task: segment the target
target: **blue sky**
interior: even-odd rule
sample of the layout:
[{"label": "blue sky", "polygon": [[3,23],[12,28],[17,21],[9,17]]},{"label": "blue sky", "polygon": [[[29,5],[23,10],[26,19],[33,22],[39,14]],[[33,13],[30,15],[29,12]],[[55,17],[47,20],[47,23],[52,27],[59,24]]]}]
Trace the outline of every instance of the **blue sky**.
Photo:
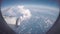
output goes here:
[{"label": "blue sky", "polygon": [[49,0],[51,1],[47,0],[3,0],[1,6],[2,4],[2,8],[3,7],[14,5],[41,5],[41,4],[49,6],[53,6],[57,7],[58,6],[56,1]]}]

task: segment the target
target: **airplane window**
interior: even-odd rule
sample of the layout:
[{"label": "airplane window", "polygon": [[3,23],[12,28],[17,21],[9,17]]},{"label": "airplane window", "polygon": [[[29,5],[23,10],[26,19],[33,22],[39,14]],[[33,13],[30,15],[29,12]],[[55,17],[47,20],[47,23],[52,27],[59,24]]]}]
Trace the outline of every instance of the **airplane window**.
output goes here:
[{"label": "airplane window", "polygon": [[47,1],[43,0],[38,0],[40,1],[35,0],[31,1],[32,0],[3,0],[2,2],[1,9],[2,15],[4,19],[9,26],[11,29],[12,27],[12,31],[13,29],[16,33],[21,34],[45,34],[54,24],[57,19],[57,18],[59,14],[59,9],[56,1],[51,1],[45,0]]}]

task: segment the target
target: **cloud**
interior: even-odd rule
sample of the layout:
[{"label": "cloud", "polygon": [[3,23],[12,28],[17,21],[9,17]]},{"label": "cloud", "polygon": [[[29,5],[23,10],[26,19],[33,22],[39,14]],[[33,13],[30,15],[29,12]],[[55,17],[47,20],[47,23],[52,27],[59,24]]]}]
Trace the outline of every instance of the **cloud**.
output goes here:
[{"label": "cloud", "polygon": [[58,15],[59,11],[59,8],[49,6],[45,6],[42,5],[38,6],[26,7],[29,8],[32,12],[32,13],[36,12],[37,13],[38,12],[44,14],[56,15]]},{"label": "cloud", "polygon": [[48,19],[44,22],[48,24],[49,22],[49,24],[53,24],[51,20],[49,19]]},{"label": "cloud", "polygon": [[30,6],[26,8],[32,8],[34,10],[50,10],[59,11],[59,9],[60,8],[51,6],[39,5],[28,5]]},{"label": "cloud", "polygon": [[27,18],[31,17],[31,13],[29,9],[25,9],[24,6],[17,6],[19,10],[20,13],[23,14],[24,19],[26,16]]},{"label": "cloud", "polygon": [[[33,13],[37,12],[36,13],[38,12],[41,13],[45,14],[43,13],[48,14],[55,16],[54,15],[58,14],[58,8],[51,7],[45,6],[38,6],[40,7],[34,6],[29,6],[25,8],[26,7],[22,5],[18,5],[16,6],[9,7],[6,9],[2,12],[4,15],[13,16],[19,17],[19,22],[21,22],[21,21],[30,19]],[[28,8],[30,9],[25,9]],[[50,11],[53,10],[55,11]],[[6,12],[4,11],[6,10]],[[30,11],[31,9],[32,11]],[[32,12],[32,14],[30,13]],[[38,16],[37,18],[39,18]],[[48,11],[48,9],[49,9],[49,10]],[[4,14],[4,12],[5,12],[5,13]]]},{"label": "cloud", "polygon": [[[9,7],[9,9],[7,8],[8,9],[4,9],[6,10],[5,13],[3,13],[4,11],[2,13],[4,17],[4,15],[11,16],[13,17],[14,16],[19,18],[19,22],[24,21],[22,20],[27,20],[31,17],[31,13],[29,9],[27,9],[23,6],[17,5],[19,6]],[[13,20],[13,19],[12,18],[12,20]],[[7,21],[8,21],[8,20],[7,19]]]}]

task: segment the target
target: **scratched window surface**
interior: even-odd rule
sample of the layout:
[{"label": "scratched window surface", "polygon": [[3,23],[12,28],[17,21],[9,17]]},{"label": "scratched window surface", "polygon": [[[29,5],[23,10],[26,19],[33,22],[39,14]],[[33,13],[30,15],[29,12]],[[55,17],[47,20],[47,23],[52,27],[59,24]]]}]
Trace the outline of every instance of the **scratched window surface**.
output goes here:
[{"label": "scratched window surface", "polygon": [[17,33],[20,34],[46,34],[46,33],[53,25],[57,19],[57,18],[59,14],[59,10],[57,2],[55,1],[41,0],[3,0],[3,1],[1,5],[1,11],[4,19],[9,26],[10,27]]}]

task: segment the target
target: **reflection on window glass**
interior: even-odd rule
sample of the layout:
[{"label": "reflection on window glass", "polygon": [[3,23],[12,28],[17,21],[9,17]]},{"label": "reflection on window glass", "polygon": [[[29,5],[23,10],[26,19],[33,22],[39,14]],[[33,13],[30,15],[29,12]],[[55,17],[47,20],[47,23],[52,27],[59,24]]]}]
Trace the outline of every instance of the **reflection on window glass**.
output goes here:
[{"label": "reflection on window glass", "polygon": [[39,0],[41,1],[33,0],[34,1],[28,0],[10,0],[6,1],[8,0],[3,0],[1,10],[3,17],[6,22],[9,26],[10,27],[17,33],[20,34],[45,34],[53,25],[57,18],[59,14],[59,9],[57,5],[57,2],[51,1],[49,1],[45,0],[47,1],[42,0],[44,1]]}]

